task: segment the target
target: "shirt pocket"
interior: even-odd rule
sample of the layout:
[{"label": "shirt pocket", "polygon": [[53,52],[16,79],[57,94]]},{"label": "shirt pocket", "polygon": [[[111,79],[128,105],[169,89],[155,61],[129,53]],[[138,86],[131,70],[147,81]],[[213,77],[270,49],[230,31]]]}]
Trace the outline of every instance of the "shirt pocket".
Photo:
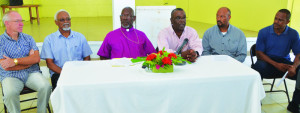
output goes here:
[{"label": "shirt pocket", "polygon": [[82,60],[83,59],[82,56],[82,51],[83,53],[82,48],[79,44],[75,44],[77,45],[73,45],[72,49],[73,47],[73,54],[74,56],[73,57],[77,60]]},{"label": "shirt pocket", "polygon": [[238,43],[240,43],[236,40],[232,40],[234,41],[229,41],[228,45],[227,48],[228,46],[228,51],[231,53],[236,53],[238,50]]}]

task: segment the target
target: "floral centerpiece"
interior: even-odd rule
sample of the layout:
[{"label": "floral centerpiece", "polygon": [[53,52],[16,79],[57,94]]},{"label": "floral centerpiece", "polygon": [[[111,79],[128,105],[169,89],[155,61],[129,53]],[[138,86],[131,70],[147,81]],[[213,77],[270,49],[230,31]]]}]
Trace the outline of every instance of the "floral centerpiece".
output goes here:
[{"label": "floral centerpiece", "polygon": [[152,70],[152,72],[157,73],[164,73],[173,72],[173,64],[177,64],[185,62],[191,63],[187,61],[180,56],[173,53],[168,53],[166,50],[165,52],[163,47],[163,50],[158,52],[159,53],[155,53],[149,54],[146,58],[144,57],[139,57],[136,59],[132,59],[132,62],[145,61],[143,64],[143,66],[146,66],[147,68]]}]

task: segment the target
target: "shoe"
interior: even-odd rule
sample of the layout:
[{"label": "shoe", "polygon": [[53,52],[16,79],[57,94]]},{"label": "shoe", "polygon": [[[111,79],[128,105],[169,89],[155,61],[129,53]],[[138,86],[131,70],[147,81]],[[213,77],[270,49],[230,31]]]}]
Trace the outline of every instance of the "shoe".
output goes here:
[{"label": "shoe", "polygon": [[293,113],[299,113],[299,106],[297,104],[290,102],[287,108],[287,110]]}]

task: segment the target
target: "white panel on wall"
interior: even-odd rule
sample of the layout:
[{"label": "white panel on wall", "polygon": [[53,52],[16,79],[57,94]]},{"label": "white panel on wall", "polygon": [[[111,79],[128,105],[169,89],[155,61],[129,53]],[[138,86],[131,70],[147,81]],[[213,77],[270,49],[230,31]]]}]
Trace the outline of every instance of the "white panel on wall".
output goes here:
[{"label": "white panel on wall", "polygon": [[125,7],[131,7],[134,11],[135,9],[135,0],[113,0],[112,2],[113,18],[113,30],[114,30],[121,27],[120,17],[122,9]]},{"label": "white panel on wall", "polygon": [[158,34],[162,29],[167,27],[172,24],[171,23],[170,21],[171,15],[171,11],[177,7],[175,6],[136,6],[136,28],[144,32],[152,43],[155,48],[157,47],[157,40]]}]

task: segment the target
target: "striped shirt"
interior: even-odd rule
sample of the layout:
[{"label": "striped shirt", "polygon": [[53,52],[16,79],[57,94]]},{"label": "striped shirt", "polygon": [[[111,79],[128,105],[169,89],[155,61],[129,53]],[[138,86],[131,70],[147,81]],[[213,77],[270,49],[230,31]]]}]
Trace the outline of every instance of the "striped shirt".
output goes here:
[{"label": "striped shirt", "polygon": [[[34,40],[31,36],[20,32],[19,35],[18,39],[17,41],[12,39],[6,32],[0,36],[0,59],[4,59],[3,55],[4,55],[11,58],[19,58],[26,57],[28,56],[31,49],[35,50],[39,50],[38,49]],[[38,72],[40,72],[38,64],[35,64],[30,67],[26,69],[22,70],[14,71],[5,71],[0,65],[0,69],[1,83],[3,79],[7,77],[12,77],[17,78],[26,83],[29,73]]]}]

